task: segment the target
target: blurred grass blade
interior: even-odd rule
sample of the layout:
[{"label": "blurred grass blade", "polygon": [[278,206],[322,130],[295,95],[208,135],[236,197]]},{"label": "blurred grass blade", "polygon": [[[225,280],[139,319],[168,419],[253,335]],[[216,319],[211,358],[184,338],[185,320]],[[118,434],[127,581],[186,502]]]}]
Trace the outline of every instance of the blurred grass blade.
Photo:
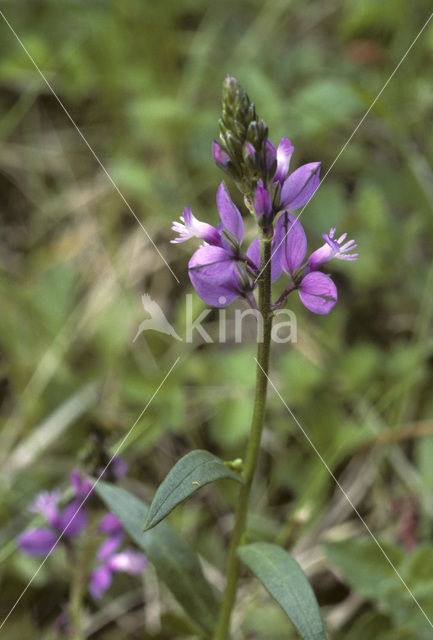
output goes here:
[{"label": "blurred grass blade", "polygon": [[269,543],[260,542],[242,546],[237,552],[242,561],[262,583],[271,596],[279,603],[304,640],[326,640],[325,633],[318,604],[313,591],[304,573],[299,565],[289,553],[280,547]]},{"label": "blurred grass blade", "polygon": [[97,492],[110,510],[118,517],[125,529],[141,549],[145,552],[148,559],[154,566],[160,579],[169,589],[185,611],[196,624],[208,634],[212,632],[218,607],[214,594],[202,571],[198,556],[168,524],[164,522],[150,532],[142,533],[142,522],[146,517],[148,509],[146,504],[125,490],[100,481],[95,488]]},{"label": "blurred grass blade", "polygon": [[195,450],[182,457],[170,471],[159,487],[149,509],[144,526],[145,531],[149,530],[161,521],[178,505],[189,497],[203,486],[219,479],[227,478],[243,484],[243,479],[241,475],[227,466],[223,461],[214,455],[204,450]]}]

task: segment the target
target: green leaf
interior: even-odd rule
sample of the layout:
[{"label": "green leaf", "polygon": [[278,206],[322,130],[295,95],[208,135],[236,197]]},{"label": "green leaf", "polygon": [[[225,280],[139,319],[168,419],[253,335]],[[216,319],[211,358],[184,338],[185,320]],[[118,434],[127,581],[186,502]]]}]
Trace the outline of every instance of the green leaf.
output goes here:
[{"label": "green leaf", "polygon": [[304,573],[299,565],[289,553],[277,545],[263,542],[259,542],[240,547],[237,552],[242,561],[262,583],[271,596],[279,603],[304,640],[326,640],[326,637],[318,605],[313,591]]},{"label": "green leaf", "polygon": [[159,487],[149,509],[144,526],[144,531],[151,529],[163,519],[178,505],[189,497],[203,486],[218,479],[227,478],[243,484],[243,479],[240,474],[230,468],[219,458],[204,450],[195,450],[182,457],[170,471]]},{"label": "green leaf", "polygon": [[115,514],[131,537],[146,554],[149,560],[154,566],[160,579],[170,590],[184,610],[199,627],[210,634],[214,628],[218,606],[213,592],[202,571],[198,556],[171,527],[168,523],[162,522],[153,531],[142,533],[142,523],[148,513],[148,508],[146,504],[125,490],[100,481],[95,488],[97,492],[110,510]]}]

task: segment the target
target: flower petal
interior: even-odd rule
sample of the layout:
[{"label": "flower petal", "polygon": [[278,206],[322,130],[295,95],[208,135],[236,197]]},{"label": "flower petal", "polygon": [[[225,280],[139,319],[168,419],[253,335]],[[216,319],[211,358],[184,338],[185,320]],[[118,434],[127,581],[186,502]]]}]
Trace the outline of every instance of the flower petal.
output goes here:
[{"label": "flower petal", "polygon": [[267,189],[263,185],[263,181],[259,180],[256,190],[254,202],[255,211],[258,217],[265,216],[265,218],[270,214],[272,210],[272,206],[271,197]]},{"label": "flower petal", "polygon": [[52,526],[56,527],[58,523],[59,513],[57,506],[61,494],[60,490],[56,490],[49,492],[45,491],[38,494],[29,508],[30,511],[34,513],[38,513],[42,514],[47,522]]},{"label": "flower petal", "polygon": [[278,181],[282,184],[286,178],[288,173],[290,161],[292,154],[294,150],[294,146],[293,146],[288,138],[283,138],[277,148],[277,169],[273,179],[274,183]]},{"label": "flower petal", "polygon": [[274,234],[274,242],[279,255],[282,268],[291,275],[301,265],[305,258],[307,247],[307,239],[302,225],[296,217],[292,214],[284,212],[277,221]]},{"label": "flower petal", "polygon": [[[272,265],[271,270],[271,279],[273,283],[280,276],[282,269],[280,255],[280,251],[275,249],[275,244],[273,240],[272,245],[272,254],[271,261]],[[252,241],[246,253],[248,257],[255,265],[259,271],[260,265],[260,248],[259,237]]]},{"label": "flower petal", "polygon": [[87,478],[83,476],[79,471],[75,469],[71,472],[70,477],[70,482],[77,498],[84,498],[92,489],[92,482]]},{"label": "flower petal", "polygon": [[93,598],[99,600],[111,584],[112,578],[112,573],[106,565],[101,566],[96,568],[92,573],[90,577],[89,586],[89,590]]},{"label": "flower petal", "polygon": [[99,530],[103,533],[112,534],[116,534],[122,532],[123,528],[120,522],[114,513],[110,512],[104,515],[99,524]]},{"label": "flower petal", "polygon": [[307,274],[300,283],[299,288],[299,295],[303,304],[311,311],[318,314],[328,314],[337,302],[337,290],[335,285],[331,278],[321,272],[316,271]]},{"label": "flower petal", "polygon": [[88,517],[86,512],[82,506],[81,507],[82,502],[77,500],[72,502],[68,505],[65,508],[60,514],[58,526],[59,530],[69,537],[74,537],[82,533],[82,531],[86,528],[88,521]]},{"label": "flower petal", "polygon": [[224,249],[213,246],[205,246],[198,249],[193,255],[188,264],[190,279],[199,297],[211,306],[220,307],[228,305],[241,294],[241,285],[236,262],[232,256]]},{"label": "flower petal", "polygon": [[147,561],[145,557],[142,553],[134,551],[130,549],[127,549],[122,552],[111,557],[108,563],[108,567],[113,571],[123,571],[133,575],[139,575],[144,571],[147,565]]},{"label": "flower petal", "polygon": [[34,528],[36,529],[31,529],[21,534],[17,540],[19,548],[25,553],[29,555],[44,556],[51,551],[57,540],[57,535],[51,530],[44,528]]},{"label": "flower petal", "polygon": [[281,194],[281,207],[285,207],[290,210],[294,210],[303,206],[308,202],[316,190],[320,181],[319,177],[321,162],[314,162],[302,166],[288,176],[282,187]]},{"label": "flower petal", "polygon": [[240,242],[242,241],[244,234],[244,225],[242,217],[238,209],[231,200],[226,189],[224,182],[222,182],[217,193],[217,204],[220,217],[226,230]]},{"label": "flower petal", "polygon": [[103,562],[110,558],[119,547],[122,542],[123,538],[123,533],[115,535],[109,536],[100,546],[97,553],[97,557],[99,561]]}]

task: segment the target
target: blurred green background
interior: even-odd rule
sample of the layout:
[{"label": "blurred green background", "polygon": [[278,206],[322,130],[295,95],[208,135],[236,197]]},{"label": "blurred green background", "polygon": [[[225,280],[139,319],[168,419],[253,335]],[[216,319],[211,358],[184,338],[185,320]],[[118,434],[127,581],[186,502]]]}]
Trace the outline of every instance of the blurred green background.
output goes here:
[{"label": "blurred green background", "polygon": [[[192,293],[185,267],[193,245],[170,245],[170,224],[189,202],[200,219],[216,223],[215,193],[222,176],[213,163],[209,146],[218,133],[221,84],[226,72],[238,77],[268,124],[274,144],[285,134],[296,145],[292,166],[321,159],[323,176],[428,17],[432,5],[428,0],[268,1],[141,0],[95,1],[36,0],[25,3],[3,2],[1,8],[182,284],[177,283],[6,25],[0,19],[1,310],[0,314],[2,418],[0,437],[0,532],[1,618],[8,611],[40,563],[17,552],[13,540],[31,521],[26,508],[37,491],[67,485],[69,470],[91,457],[96,442],[112,448],[127,432],[178,355],[181,360],[136,427],[123,452],[131,467],[125,486],[149,498],[174,462],[193,447],[205,447],[227,459],[241,456],[249,422],[254,381],[253,344],[204,345],[198,336],[192,345],[149,331],[132,342],[144,314],[140,295],[147,293],[160,304],[180,335],[185,335],[185,293]],[[433,156],[433,21],[422,35],[302,216],[312,250],[332,225],[359,241],[360,262],[330,265],[339,289],[339,303],[328,317],[314,317],[294,299],[292,307],[298,317],[298,342],[274,347],[271,378],[428,615],[433,620],[433,549],[431,545],[433,494],[433,342],[431,330],[433,307]],[[432,629],[277,396],[271,390],[260,466],[252,497],[251,537],[275,541],[293,549],[312,582],[332,639],[423,640],[431,637]],[[137,581],[118,578],[100,606],[86,602],[87,637],[108,639],[181,637],[160,622],[176,606],[149,569],[137,594]],[[211,581],[220,589],[235,490],[223,484],[206,489],[169,519],[198,548]],[[68,596],[68,568],[61,552],[45,564],[0,635],[9,638],[53,638],[52,624]],[[297,637],[290,623],[257,583],[245,573],[234,623],[236,638],[276,640]],[[205,327],[211,332],[219,316],[214,311]],[[194,296],[196,313],[206,307]]]}]

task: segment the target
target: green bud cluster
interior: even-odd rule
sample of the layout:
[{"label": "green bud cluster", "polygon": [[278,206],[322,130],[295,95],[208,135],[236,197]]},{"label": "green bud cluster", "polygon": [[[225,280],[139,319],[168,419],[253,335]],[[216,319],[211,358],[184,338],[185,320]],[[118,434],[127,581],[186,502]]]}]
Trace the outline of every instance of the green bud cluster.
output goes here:
[{"label": "green bud cluster", "polygon": [[266,142],[268,134],[268,128],[265,122],[257,117],[255,105],[250,100],[248,95],[237,80],[231,76],[227,76],[223,84],[222,107],[222,115],[219,121],[220,135],[219,147],[226,153],[229,159],[223,168],[235,181],[241,192],[248,197],[253,193],[260,177],[265,183],[267,176],[266,161]]}]

